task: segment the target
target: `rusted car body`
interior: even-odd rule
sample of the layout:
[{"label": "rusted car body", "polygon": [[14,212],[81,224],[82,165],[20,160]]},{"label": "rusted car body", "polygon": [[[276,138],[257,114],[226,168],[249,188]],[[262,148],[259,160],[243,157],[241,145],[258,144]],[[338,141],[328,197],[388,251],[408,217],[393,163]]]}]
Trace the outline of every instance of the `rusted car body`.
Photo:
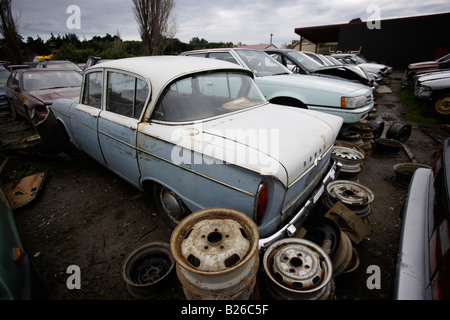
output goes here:
[{"label": "rusted car body", "polygon": [[324,190],[324,184],[337,176],[339,165],[331,159],[331,150],[343,122],[342,118],[325,113],[270,104],[266,101],[253,80],[253,73],[235,64],[222,61],[177,56],[173,57],[160,56],[123,59],[101,63],[85,70],[79,103],[73,100],[59,99],[50,106],[52,113],[74,145],[136,187],[153,195],[157,206],[171,226],[175,226],[189,213],[212,207],[227,207],[241,211],[254,220],[262,237],[260,246],[264,247],[273,240],[293,233],[296,226],[303,221]]},{"label": "rusted car body", "polygon": [[52,104],[56,99],[65,98],[78,98],[80,92],[82,76],[77,72],[72,70],[61,70],[39,69],[28,68],[26,69],[19,69],[12,72],[5,86],[5,91],[12,113],[14,117],[21,116],[25,118],[37,128],[46,119],[48,112],[48,106]]}]

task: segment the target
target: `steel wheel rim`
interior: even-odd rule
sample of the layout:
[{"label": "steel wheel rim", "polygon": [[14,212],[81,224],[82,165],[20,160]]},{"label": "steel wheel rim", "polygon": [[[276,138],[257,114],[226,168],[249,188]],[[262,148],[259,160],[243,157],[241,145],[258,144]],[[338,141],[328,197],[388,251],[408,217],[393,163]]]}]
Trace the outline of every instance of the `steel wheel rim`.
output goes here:
[{"label": "steel wheel rim", "polygon": [[445,97],[438,99],[435,105],[435,108],[438,113],[443,114],[450,114],[450,97]]}]

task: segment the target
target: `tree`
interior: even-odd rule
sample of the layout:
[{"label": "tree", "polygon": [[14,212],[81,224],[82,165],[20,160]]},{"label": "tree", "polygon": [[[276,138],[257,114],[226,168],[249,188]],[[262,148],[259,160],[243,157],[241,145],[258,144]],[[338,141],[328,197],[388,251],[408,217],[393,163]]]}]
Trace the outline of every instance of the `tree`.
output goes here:
[{"label": "tree", "polygon": [[14,64],[19,64],[23,63],[21,47],[22,40],[16,29],[14,18],[12,17],[11,6],[11,0],[0,0],[0,18],[1,22],[0,29],[0,34],[4,37],[5,41],[5,52],[7,60]]},{"label": "tree", "polygon": [[138,21],[140,35],[144,45],[145,50],[145,55],[158,55],[163,53],[170,39],[174,37],[176,26],[172,15],[172,11],[175,5],[173,0],[132,0],[134,5],[134,12],[137,23]]}]

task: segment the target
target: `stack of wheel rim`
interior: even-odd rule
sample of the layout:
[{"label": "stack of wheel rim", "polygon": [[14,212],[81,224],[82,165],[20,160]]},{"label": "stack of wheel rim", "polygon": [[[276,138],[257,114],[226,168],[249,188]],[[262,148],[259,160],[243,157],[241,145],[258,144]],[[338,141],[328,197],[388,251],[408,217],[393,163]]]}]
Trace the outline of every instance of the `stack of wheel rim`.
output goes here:
[{"label": "stack of wheel rim", "polygon": [[257,273],[259,266],[259,257],[258,246],[259,234],[256,224],[242,212],[227,208],[208,208],[191,214],[182,220],[173,232],[170,241],[171,251],[176,263],[176,272],[187,300],[203,300],[212,297],[219,297],[223,299],[235,299],[244,300],[251,299],[254,294]]},{"label": "stack of wheel rim", "polygon": [[333,276],[336,277],[344,273],[348,273],[356,270],[359,265],[359,257],[349,238],[339,227],[336,222],[328,218],[322,217],[305,225],[307,232],[303,238],[312,241],[321,247],[329,256],[332,262],[333,268]]},{"label": "stack of wheel rim", "polygon": [[371,149],[372,145],[371,141],[374,139],[374,133],[375,127],[374,127],[369,123],[365,121],[360,121],[360,122],[354,125],[353,128],[358,132],[361,134],[361,138],[363,141],[363,145],[360,147],[364,149],[364,150],[368,150]]},{"label": "stack of wheel rim", "polygon": [[360,172],[362,168],[361,165],[365,157],[363,153],[353,148],[348,147],[344,146],[340,146],[336,145],[337,146],[333,146],[331,155],[334,159],[342,164],[340,171],[345,174],[356,174]]},{"label": "stack of wheel rim", "polygon": [[327,192],[323,198],[323,203],[328,210],[338,201],[340,201],[361,218],[365,218],[370,215],[372,211],[371,204],[374,200],[375,197],[373,192],[367,187],[354,181],[344,180],[336,180],[329,183],[326,188]]},{"label": "stack of wheel rim", "polygon": [[296,238],[288,238],[275,242],[267,248],[263,258],[263,265],[266,276],[266,287],[272,298],[278,300],[329,300],[334,297],[335,285],[333,275],[333,267],[330,258],[321,247],[309,240]]}]

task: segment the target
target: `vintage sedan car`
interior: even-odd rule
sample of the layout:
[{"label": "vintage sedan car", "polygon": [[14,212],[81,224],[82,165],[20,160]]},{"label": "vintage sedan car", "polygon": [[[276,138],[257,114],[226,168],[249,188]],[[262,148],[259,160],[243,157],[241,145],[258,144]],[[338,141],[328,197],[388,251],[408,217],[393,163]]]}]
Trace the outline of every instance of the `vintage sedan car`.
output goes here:
[{"label": "vintage sedan car", "polygon": [[31,68],[27,69],[20,69],[16,70],[10,75],[5,88],[6,94],[13,116],[17,118],[18,115],[22,116],[36,127],[46,116],[48,112],[48,106],[52,104],[55,99],[62,98],[74,98],[79,96],[82,78],[78,72],[71,70],[38,69]]},{"label": "vintage sedan car", "polygon": [[402,217],[402,226],[394,287],[394,298],[398,300],[411,300],[450,299],[450,230],[449,226],[450,218],[450,138],[447,138],[437,155],[431,169],[425,168],[420,168],[415,171],[410,183]]},{"label": "vintage sedan car", "polygon": [[450,114],[450,71],[443,71],[437,72],[427,73],[416,77],[415,84],[414,94],[417,99],[431,102],[434,106],[437,112],[441,114]]},{"label": "vintage sedan car", "polygon": [[372,90],[366,86],[338,79],[333,79],[295,74],[263,51],[257,50],[233,48],[214,49],[190,51],[180,54],[185,56],[200,57],[223,60],[238,64],[252,71],[255,76],[255,82],[267,100],[273,103],[319,111],[342,117],[345,124],[353,124],[365,118],[373,107],[374,104]]},{"label": "vintage sedan car", "polygon": [[11,206],[6,193],[1,178],[0,181],[0,273],[0,300],[27,300],[42,299],[47,298],[39,276],[31,256],[25,251],[16,226]]},{"label": "vintage sedan car", "polygon": [[[209,207],[227,207],[239,210],[251,217],[257,223],[261,237],[270,237],[270,241],[262,241],[261,246],[294,230],[296,225],[304,220],[324,189],[324,183],[334,179],[340,166],[331,159],[331,149],[342,124],[342,118],[324,113],[271,104],[266,101],[253,81],[253,75],[248,69],[223,61],[176,56],[157,56],[122,59],[102,63],[85,70],[80,102],[64,99],[56,100],[50,108],[52,113],[74,145],[139,189],[154,195],[156,204],[170,225],[175,226],[188,214]],[[313,195],[313,190],[320,187],[318,194]]]},{"label": "vintage sedan car", "polygon": [[373,79],[368,76],[364,70],[357,66],[343,65],[344,64],[335,65],[330,63],[329,65],[325,66],[316,61],[303,52],[291,49],[266,49],[265,52],[269,54],[279,62],[295,73],[328,77],[347,80],[362,84],[371,87],[374,91],[376,83]]}]

